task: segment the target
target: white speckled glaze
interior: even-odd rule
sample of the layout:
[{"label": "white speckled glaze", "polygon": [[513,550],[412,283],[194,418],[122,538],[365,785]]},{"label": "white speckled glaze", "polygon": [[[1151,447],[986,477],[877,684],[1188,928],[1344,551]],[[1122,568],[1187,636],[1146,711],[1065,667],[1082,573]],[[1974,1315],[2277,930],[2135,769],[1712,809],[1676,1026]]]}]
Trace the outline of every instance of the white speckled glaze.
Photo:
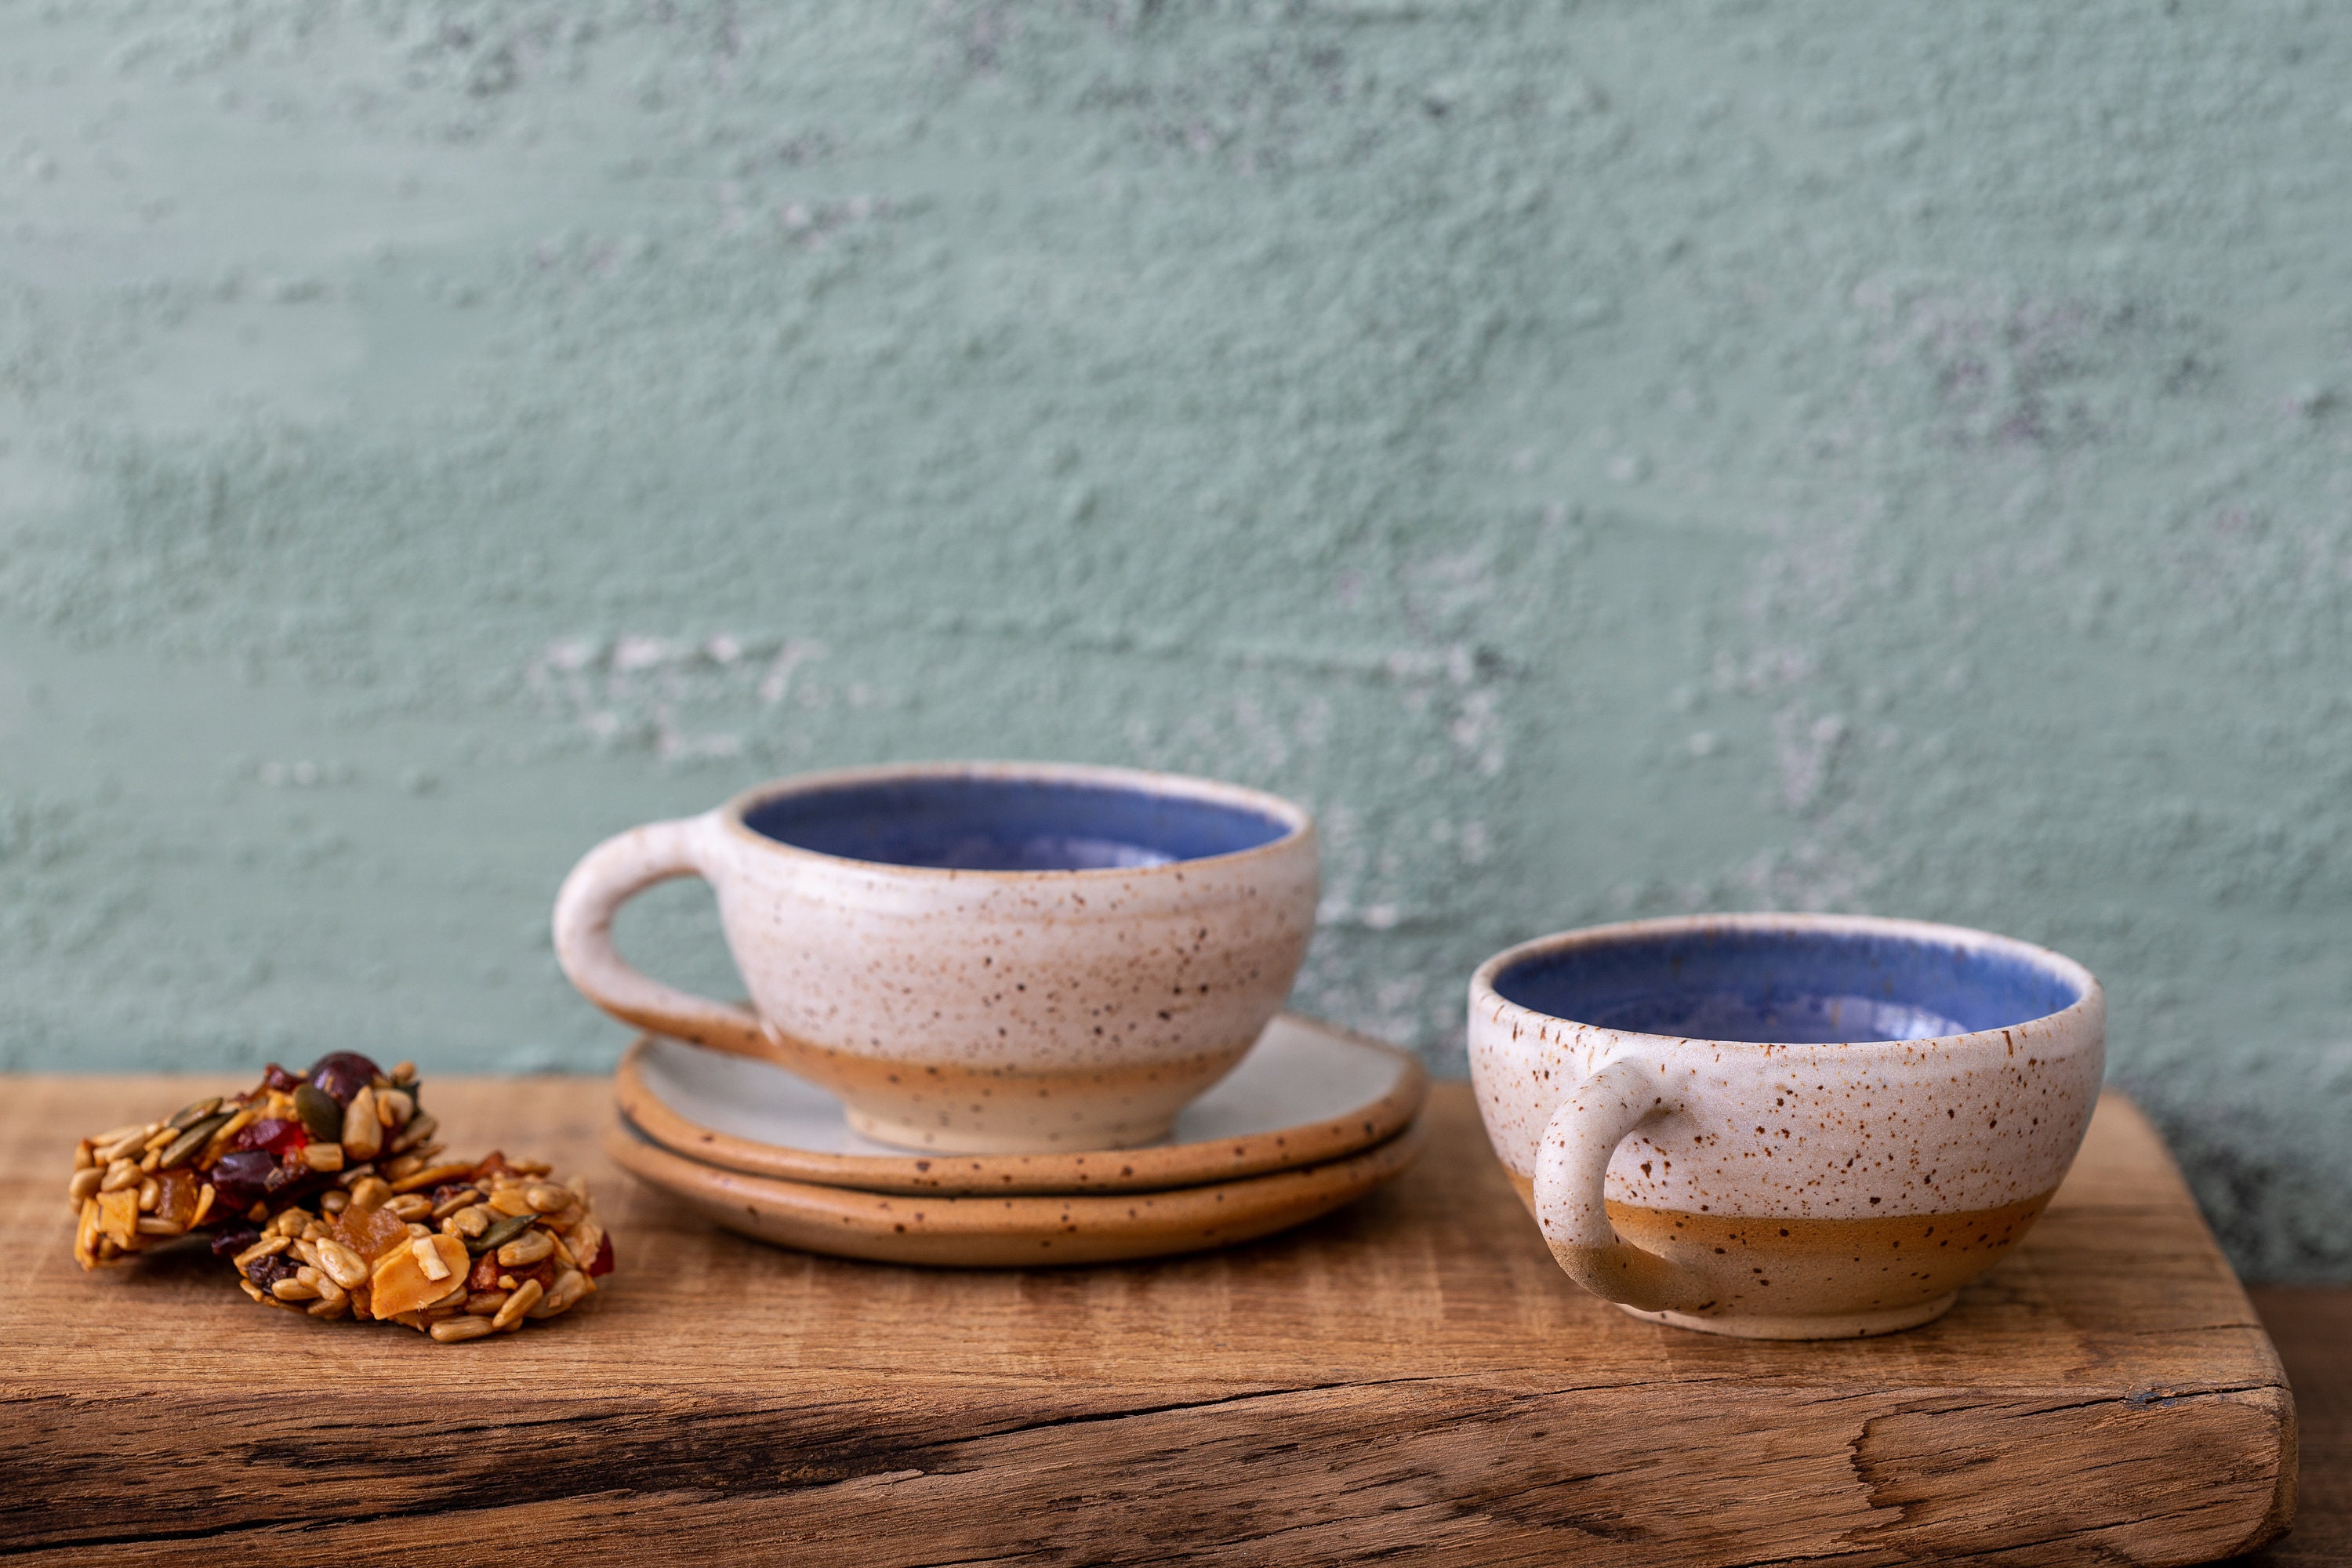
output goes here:
[{"label": "white speckled glaze", "polygon": [[[2104,1068],[2104,992],[2086,970],[2054,952],[1965,928],[1856,917],[1765,913],[1633,922],[1542,938],[1490,958],[1471,981],[1467,1045],[1474,1086],[1490,1141],[1564,1269],[1582,1285],[1640,1316],[1709,1331],[1765,1338],[1830,1338],[1889,1331],[1929,1321],[2021,1237],[2071,1164],[2095,1107]],[[1740,930],[1887,935],[1966,949],[1998,948],[2079,989],[2074,1005],[2005,1027],[1914,1040],[1787,1045],[1681,1038],[1601,1027],[1530,1010],[1497,994],[1494,978],[1538,954],[1640,937]]]},{"label": "white speckled glaze", "polygon": [[[1164,1137],[1176,1112],[1240,1061],[1284,1001],[1310,937],[1319,886],[1316,830],[1303,809],[1271,795],[1219,784],[1130,770],[1056,764],[929,763],[831,772],[767,784],[700,817],[643,826],[605,842],[583,858],[560,892],[553,921],[558,959],[581,992],[614,1016],[663,1035],[778,1064],[838,1094],[856,1131],[890,1144],[947,1152],[1013,1153],[1123,1147]],[[1285,825],[1284,836],[1253,849],[1146,866],[1053,870],[967,870],[853,859],[785,844],[746,826],[745,813],[785,795],[875,782],[956,776],[1068,782],[1233,805]],[[753,1000],[751,1010],[692,995],[643,976],[614,952],[608,930],[620,903],[654,881],[696,874],[714,884],[728,944]]]}]

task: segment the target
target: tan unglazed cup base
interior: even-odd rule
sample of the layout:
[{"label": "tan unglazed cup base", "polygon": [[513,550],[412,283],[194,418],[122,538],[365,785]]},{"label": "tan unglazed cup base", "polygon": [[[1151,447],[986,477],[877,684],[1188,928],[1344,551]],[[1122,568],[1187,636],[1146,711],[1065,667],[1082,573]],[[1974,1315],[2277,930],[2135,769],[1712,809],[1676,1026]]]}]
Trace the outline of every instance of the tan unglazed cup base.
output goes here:
[{"label": "tan unglazed cup base", "polygon": [[1923,1325],[1943,1315],[1958,1300],[1957,1290],[1912,1306],[1871,1312],[1853,1312],[1817,1316],[1707,1318],[1670,1311],[1647,1311],[1620,1303],[1611,1303],[1628,1315],[1670,1326],[1724,1336],[1757,1340],[1796,1341],[1860,1338],[1891,1333]]},{"label": "tan unglazed cup base", "polygon": [[[1609,1202],[1605,1209],[1618,1236],[1708,1282],[1717,1310],[1660,1310],[1612,1303],[1645,1321],[1732,1337],[1777,1340],[1843,1339],[1895,1332],[1930,1321],[1952,1307],[1961,1285],[1979,1275],[2021,1242],[2053,1194],[1985,1211],[1843,1219],[1694,1214]],[[1531,1217],[1538,1214],[1530,1179],[1506,1173]],[[1597,1269],[1609,1267],[1601,1249],[1591,1249],[1583,1259]]]}]

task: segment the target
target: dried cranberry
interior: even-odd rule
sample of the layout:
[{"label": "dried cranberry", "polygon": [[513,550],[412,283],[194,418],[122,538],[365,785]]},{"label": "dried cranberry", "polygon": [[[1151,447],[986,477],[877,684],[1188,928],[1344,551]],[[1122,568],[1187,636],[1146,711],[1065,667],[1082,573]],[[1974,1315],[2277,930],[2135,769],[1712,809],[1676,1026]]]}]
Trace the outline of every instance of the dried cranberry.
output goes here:
[{"label": "dried cranberry", "polygon": [[307,1076],[310,1082],[346,1107],[361,1089],[369,1086],[383,1074],[377,1065],[368,1058],[353,1052],[331,1052],[314,1063]]},{"label": "dried cranberry", "polygon": [[497,1279],[502,1270],[494,1250],[480,1254],[468,1278],[469,1289],[475,1290],[489,1290],[497,1288]]},{"label": "dried cranberry", "polygon": [[610,1234],[600,1237],[600,1244],[594,1258],[590,1261],[586,1272],[591,1279],[612,1272],[614,1266],[614,1252]]},{"label": "dried cranberry", "polygon": [[211,1241],[211,1251],[215,1257],[232,1257],[243,1251],[259,1239],[259,1232],[251,1225],[241,1221],[232,1227],[222,1231]]},{"label": "dried cranberry", "polygon": [[299,1121],[263,1118],[251,1122],[237,1133],[231,1145],[233,1150],[265,1150],[273,1155],[281,1156],[299,1151],[310,1141],[307,1128]]},{"label": "dried cranberry", "polygon": [[231,1211],[243,1210],[266,1194],[269,1179],[279,1169],[277,1157],[265,1149],[235,1150],[219,1157],[207,1174],[215,1188],[218,1205]]},{"label": "dried cranberry", "polygon": [[282,1160],[264,1181],[264,1194],[278,1205],[297,1201],[325,1187],[333,1179],[329,1174],[313,1170],[297,1156],[289,1155]]},{"label": "dried cranberry", "polygon": [[267,1066],[262,1085],[268,1089],[291,1092],[302,1079],[275,1062]]}]

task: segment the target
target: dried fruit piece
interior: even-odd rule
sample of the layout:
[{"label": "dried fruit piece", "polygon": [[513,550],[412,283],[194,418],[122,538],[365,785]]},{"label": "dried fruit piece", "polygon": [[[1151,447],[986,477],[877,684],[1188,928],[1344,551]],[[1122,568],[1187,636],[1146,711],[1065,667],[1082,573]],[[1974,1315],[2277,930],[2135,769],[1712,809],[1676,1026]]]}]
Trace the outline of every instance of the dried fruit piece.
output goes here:
[{"label": "dried fruit piece", "polygon": [[278,1168],[278,1160],[265,1149],[236,1150],[220,1156],[209,1173],[224,1204],[233,1209],[241,1209],[265,1196],[268,1180]]},{"label": "dried fruit piece", "polygon": [[196,1172],[185,1169],[166,1169],[157,1179],[158,1197],[152,1212],[157,1218],[170,1222],[176,1232],[187,1229],[194,1221],[204,1184]]},{"label": "dried fruit piece", "polygon": [[333,1099],[339,1106],[348,1108],[362,1090],[384,1075],[371,1058],[354,1052],[332,1052],[321,1057],[306,1076],[311,1084]]},{"label": "dried fruit piece", "polygon": [[230,1144],[232,1151],[262,1150],[279,1157],[297,1152],[310,1141],[310,1134],[300,1121],[289,1119],[265,1117],[251,1121],[235,1136]]},{"label": "dried fruit piece", "polygon": [[407,1239],[406,1223],[396,1215],[381,1206],[362,1206],[355,1199],[335,1224],[335,1238],[359,1258],[371,1263],[388,1249]]}]

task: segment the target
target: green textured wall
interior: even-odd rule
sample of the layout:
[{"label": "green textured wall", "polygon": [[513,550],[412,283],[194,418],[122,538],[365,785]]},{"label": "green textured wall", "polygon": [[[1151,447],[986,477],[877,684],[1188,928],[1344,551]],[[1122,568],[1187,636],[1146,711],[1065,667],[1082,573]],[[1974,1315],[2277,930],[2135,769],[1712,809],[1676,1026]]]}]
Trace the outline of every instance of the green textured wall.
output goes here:
[{"label": "green textured wall", "polygon": [[[791,770],[872,759],[979,754],[1103,760],[1223,774],[1311,802],[1328,830],[1328,902],[1299,1001],[1458,1067],[1462,984],[1479,957],[1527,934],[1627,915],[1727,907],[1861,909],[1992,926],[2079,955],[2112,990],[2114,1073],[2162,1115],[2240,1262],[2270,1276],[2352,1272],[2352,9],[2332,5],[855,5],[0,2],[0,1066],[225,1068],[345,1043],[438,1068],[602,1066],[624,1037],[562,985],[544,931],[557,880],[600,835]],[[678,887],[646,900],[622,933],[650,967],[714,990],[730,984],[707,896]]]}]

